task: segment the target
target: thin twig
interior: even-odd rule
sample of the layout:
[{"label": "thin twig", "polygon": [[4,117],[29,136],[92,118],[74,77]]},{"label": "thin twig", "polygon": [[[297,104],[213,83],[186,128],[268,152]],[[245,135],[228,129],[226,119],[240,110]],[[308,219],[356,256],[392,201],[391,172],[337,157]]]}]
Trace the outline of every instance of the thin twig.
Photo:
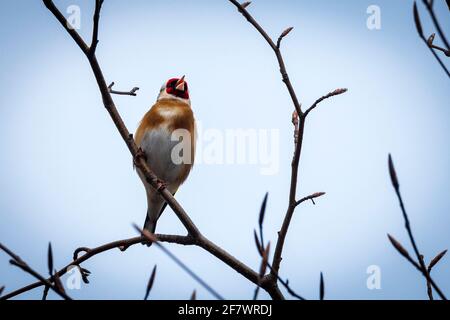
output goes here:
[{"label": "thin twig", "polygon": [[108,89],[111,94],[124,95],[135,96],[137,95],[136,92],[137,91],[139,90],[139,87],[134,87],[129,91],[117,91],[112,89],[115,83],[113,81],[108,87]]},{"label": "thin twig", "polygon": [[[417,259],[419,262],[419,268],[425,277],[427,281],[433,283],[427,271],[427,269],[423,260],[420,253],[413,234],[410,223],[404,204],[400,191],[400,186],[398,178],[392,159],[391,155],[389,153],[388,162],[388,166],[392,184],[396,193],[403,216],[405,224],[405,228]],[[436,290],[442,299],[446,300],[445,296],[440,289],[436,285]],[[411,263],[412,259],[408,259]],[[405,256],[405,257],[409,257],[409,255]]]},{"label": "thin twig", "polygon": [[295,205],[297,206],[306,201],[311,200],[313,201],[313,199],[320,197],[326,194],[325,192],[316,192],[297,201]]},{"label": "thin twig", "polygon": [[419,36],[426,45],[427,47],[431,52],[436,60],[449,78],[450,78],[450,72],[439,56],[432,47],[430,47],[427,40],[424,35],[422,26],[421,24],[419,12],[417,6],[416,1],[414,1],[413,8],[413,14],[414,20],[418,34]]},{"label": "thin twig", "polygon": [[450,49],[446,49],[441,47],[434,44],[435,34],[436,33],[432,33],[428,38],[427,42],[428,46],[434,49],[441,51],[448,57],[450,57]]},{"label": "thin twig", "polygon": [[347,90],[346,88],[339,88],[321,97],[314,102],[312,106],[307,109],[304,114],[305,117],[314,109],[316,108],[318,104],[324,100],[334,96],[342,94],[348,91]]},{"label": "thin twig", "polygon": [[432,4],[425,0],[421,0],[424,4],[429,13],[435,27],[440,37],[442,42],[443,42],[447,49],[448,50],[450,50],[450,46],[448,41],[440,25],[433,8]]},{"label": "thin twig", "polygon": [[101,7],[103,3],[103,0],[96,0],[95,3],[95,9],[93,17],[93,26],[92,39],[90,48],[89,53],[90,55],[94,55],[98,44],[98,33],[99,25],[100,13]]},{"label": "thin twig", "polygon": [[443,300],[447,300],[444,294],[443,293],[428,273],[422,269],[422,267],[412,258],[404,247],[396,240],[389,234],[387,235],[391,243],[397,251],[421,273],[431,284],[438,294]]}]

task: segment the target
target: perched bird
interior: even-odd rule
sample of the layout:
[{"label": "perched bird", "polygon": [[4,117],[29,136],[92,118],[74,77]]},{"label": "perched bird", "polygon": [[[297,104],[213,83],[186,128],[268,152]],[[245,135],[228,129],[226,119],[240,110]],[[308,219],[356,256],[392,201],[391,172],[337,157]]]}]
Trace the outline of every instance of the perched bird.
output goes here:
[{"label": "perched bird", "polygon": [[[156,102],[144,116],[135,134],[135,141],[144,153],[146,161],[150,168],[164,184],[172,194],[175,194],[181,184],[185,181],[189,174],[193,164],[195,149],[195,122],[189,95],[188,84],[183,77],[169,79],[161,88]],[[138,168],[138,173],[145,186],[148,206],[144,229],[154,233],[158,219],[166,207],[166,203],[156,190],[146,182],[142,173]]]}]

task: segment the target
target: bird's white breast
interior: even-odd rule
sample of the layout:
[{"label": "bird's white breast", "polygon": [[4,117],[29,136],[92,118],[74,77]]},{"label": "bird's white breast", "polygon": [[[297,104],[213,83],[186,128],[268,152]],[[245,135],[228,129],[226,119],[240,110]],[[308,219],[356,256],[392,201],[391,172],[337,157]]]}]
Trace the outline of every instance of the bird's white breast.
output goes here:
[{"label": "bird's white breast", "polygon": [[176,181],[182,169],[180,165],[176,165],[172,160],[172,151],[174,147],[179,141],[172,141],[171,136],[171,132],[169,132],[167,128],[161,126],[152,130],[149,130],[145,133],[141,143],[141,147],[145,152],[147,156],[147,161],[150,167],[159,178],[168,183]]}]

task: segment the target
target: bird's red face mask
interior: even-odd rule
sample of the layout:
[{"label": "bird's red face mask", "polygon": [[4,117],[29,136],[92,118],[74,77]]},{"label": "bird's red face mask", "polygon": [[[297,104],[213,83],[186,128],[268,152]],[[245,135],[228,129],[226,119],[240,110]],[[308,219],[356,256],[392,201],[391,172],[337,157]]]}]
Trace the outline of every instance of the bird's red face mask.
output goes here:
[{"label": "bird's red face mask", "polygon": [[166,93],[177,96],[177,97],[185,99],[189,99],[189,95],[188,86],[187,82],[184,80],[184,76],[180,78],[173,78],[169,80],[166,84]]}]

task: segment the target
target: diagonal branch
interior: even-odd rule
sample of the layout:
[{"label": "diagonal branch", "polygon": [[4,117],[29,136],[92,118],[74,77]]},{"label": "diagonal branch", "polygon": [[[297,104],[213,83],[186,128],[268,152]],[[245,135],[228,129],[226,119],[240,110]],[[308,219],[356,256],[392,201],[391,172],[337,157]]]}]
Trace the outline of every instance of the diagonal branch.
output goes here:
[{"label": "diagonal branch", "polygon": [[[75,30],[68,27],[67,21],[51,0],[43,0],[44,4],[55,16],[61,24],[72,37],[83,52],[85,52],[95,77],[102,96],[104,106],[109,113],[115,125],[133,157],[135,164],[145,177],[147,182],[154,188],[155,188],[174,211],[187,230],[191,235],[196,236],[200,234],[198,229],[181,206],[168,190],[164,186],[158,178],[148,166],[134,141],[133,137],[128,130],[123,121],[115,105],[98,62],[95,54],[89,54],[89,49],[85,43]],[[95,6],[100,9],[101,6]]]}]

